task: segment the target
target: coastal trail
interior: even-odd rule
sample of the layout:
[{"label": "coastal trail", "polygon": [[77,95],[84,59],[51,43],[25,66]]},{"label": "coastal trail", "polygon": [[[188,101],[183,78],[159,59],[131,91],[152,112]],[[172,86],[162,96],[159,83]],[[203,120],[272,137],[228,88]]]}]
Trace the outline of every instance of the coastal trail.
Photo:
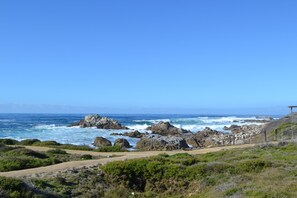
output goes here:
[{"label": "coastal trail", "polygon": [[[106,158],[100,158],[100,159],[80,161],[71,161],[53,165],[28,169],[20,170],[5,172],[0,172],[0,176],[11,177],[37,177],[41,174],[46,174],[55,173],[75,168],[90,167],[98,165],[102,165],[110,162],[117,161],[124,161],[126,160],[142,158],[154,156],[164,153],[171,155],[179,153],[186,153],[194,155],[198,154],[202,154],[221,151],[222,150],[226,150],[240,148],[246,148],[255,146],[257,144],[245,144],[243,145],[238,145],[219,147],[200,149],[188,151],[181,150],[169,151],[152,151],[130,152],[97,152],[89,151],[73,150],[69,150],[65,149],[66,152],[70,154],[81,154],[79,155],[89,154],[93,156],[102,156]],[[36,151],[45,151],[53,149],[46,147],[28,146],[24,146],[27,148]]]}]

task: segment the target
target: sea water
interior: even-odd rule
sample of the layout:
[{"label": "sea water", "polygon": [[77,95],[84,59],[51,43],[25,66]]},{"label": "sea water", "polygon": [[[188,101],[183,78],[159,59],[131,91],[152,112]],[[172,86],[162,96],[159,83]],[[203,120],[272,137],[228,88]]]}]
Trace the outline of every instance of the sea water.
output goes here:
[{"label": "sea water", "polygon": [[[160,114],[156,115],[144,114],[146,115],[139,114],[135,115],[111,114],[100,115],[118,120],[123,125],[128,127],[128,130],[110,130],[91,128],[67,127],[70,124],[84,118],[85,114],[0,114],[0,138],[10,138],[19,140],[36,138],[42,140],[53,140],[58,142],[79,145],[91,145],[96,137],[101,136],[106,138],[113,142],[121,136],[110,135],[113,133],[121,133],[128,132],[132,130],[138,130],[141,132],[151,132],[145,129],[153,124],[163,121],[169,122],[175,126],[178,127],[195,132],[202,130],[206,127],[224,132],[224,126],[228,127],[234,124],[238,125],[249,124],[253,123],[245,123],[244,120],[256,120],[261,119],[255,116],[223,115],[179,115],[170,114],[162,115]],[[124,137],[134,146],[139,139],[135,138]]]}]

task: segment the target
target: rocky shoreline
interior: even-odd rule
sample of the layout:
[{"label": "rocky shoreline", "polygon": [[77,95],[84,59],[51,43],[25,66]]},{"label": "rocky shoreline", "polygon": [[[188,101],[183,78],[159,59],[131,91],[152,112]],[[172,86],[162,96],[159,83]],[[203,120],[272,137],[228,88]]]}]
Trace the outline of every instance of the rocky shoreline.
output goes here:
[{"label": "rocky shoreline", "polygon": [[[225,126],[223,131],[214,130],[208,127],[194,133],[188,130],[187,130],[173,126],[170,122],[166,122],[162,121],[147,128],[148,132],[144,133],[134,130],[122,133],[111,133],[111,135],[118,136],[126,136],[132,138],[140,138],[134,149],[141,150],[164,150],[187,149],[204,148],[216,146],[251,143],[253,139],[263,132],[264,129],[273,119],[269,117],[265,117],[262,119],[256,120],[258,124],[232,125],[229,127]],[[117,121],[113,119],[105,117],[102,117],[97,114],[95,115],[91,115],[85,116],[85,118],[73,124],[69,125],[69,127],[78,126],[83,128],[90,127],[95,127],[101,129],[130,129],[127,127],[122,125]],[[98,136],[92,144],[97,147],[112,146],[112,143],[104,137]],[[131,147],[130,143],[124,138],[121,137],[116,140],[114,146],[119,146],[126,149]],[[253,120],[246,120],[247,124]]]}]

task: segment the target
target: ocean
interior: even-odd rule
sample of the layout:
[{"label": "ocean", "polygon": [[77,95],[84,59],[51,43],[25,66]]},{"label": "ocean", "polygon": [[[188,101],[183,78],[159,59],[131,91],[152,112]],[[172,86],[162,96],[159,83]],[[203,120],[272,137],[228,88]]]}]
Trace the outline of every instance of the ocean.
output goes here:
[{"label": "ocean", "polygon": [[[146,128],[161,121],[167,121],[177,127],[181,127],[194,133],[207,127],[221,131],[224,131],[223,126],[230,126],[233,124],[239,125],[248,124],[242,121],[244,120],[254,120],[261,119],[253,115],[246,116],[234,115],[188,115],[160,114],[154,115],[146,114],[144,115],[140,114],[135,115],[127,114],[129,115],[117,114],[103,114],[100,116],[104,116],[118,120],[122,125],[127,126],[130,130],[110,130],[91,128],[67,127],[69,124],[84,118],[85,114],[0,114],[0,138],[10,138],[19,140],[36,138],[42,140],[54,140],[60,143],[66,143],[78,145],[87,145],[91,146],[96,136],[103,136],[113,142],[120,136],[109,135],[112,133],[122,133],[133,130],[138,130],[141,132],[145,132]],[[134,146],[139,139],[135,138],[124,137]]]}]

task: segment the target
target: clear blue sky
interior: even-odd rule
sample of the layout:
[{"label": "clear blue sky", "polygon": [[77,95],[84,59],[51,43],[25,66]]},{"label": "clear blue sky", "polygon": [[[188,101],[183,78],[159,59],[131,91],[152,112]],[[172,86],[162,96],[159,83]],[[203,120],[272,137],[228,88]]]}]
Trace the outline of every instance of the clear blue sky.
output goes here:
[{"label": "clear blue sky", "polygon": [[240,0],[177,0],[148,0],[144,1],[134,0],[87,0],[52,0],[48,1],[32,0],[20,1],[11,0],[0,2],[0,66],[1,70],[0,85],[0,112],[61,112],[68,108],[67,112],[102,111],[123,113],[136,112],[200,113],[201,109],[212,114],[224,108],[226,113],[235,111],[245,113],[246,109],[259,111],[258,107],[264,108],[263,113],[274,113],[278,111],[287,111],[286,106],[297,104],[296,80],[297,68],[297,0]]}]

